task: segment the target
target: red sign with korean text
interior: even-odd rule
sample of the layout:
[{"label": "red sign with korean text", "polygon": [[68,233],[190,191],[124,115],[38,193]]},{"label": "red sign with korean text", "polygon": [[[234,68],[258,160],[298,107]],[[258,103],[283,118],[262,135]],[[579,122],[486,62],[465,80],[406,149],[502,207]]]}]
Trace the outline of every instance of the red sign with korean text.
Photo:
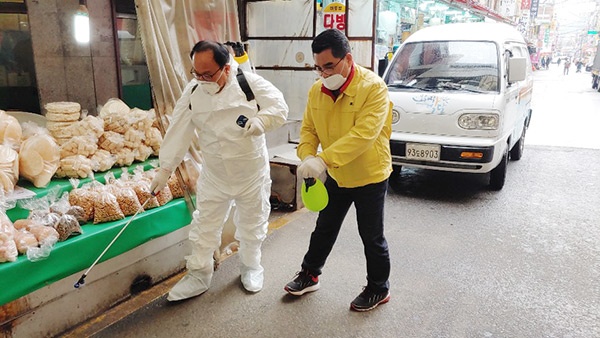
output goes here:
[{"label": "red sign with korean text", "polygon": [[323,21],[324,28],[329,29],[334,28],[340,30],[345,30],[346,26],[345,8],[344,4],[334,2],[327,5],[323,11],[323,15],[324,23]]}]

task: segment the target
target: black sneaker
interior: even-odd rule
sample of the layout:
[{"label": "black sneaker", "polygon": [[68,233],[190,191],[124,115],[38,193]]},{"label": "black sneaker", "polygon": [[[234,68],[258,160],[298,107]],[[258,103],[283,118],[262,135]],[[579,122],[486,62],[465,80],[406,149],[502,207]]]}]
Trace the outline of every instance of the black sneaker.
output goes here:
[{"label": "black sneaker", "polygon": [[284,288],[284,290],[291,294],[296,296],[300,296],[308,292],[316,291],[320,288],[320,284],[318,278],[318,276],[314,276],[307,271],[304,270],[297,273],[295,279],[287,284]]},{"label": "black sneaker", "polygon": [[389,290],[381,293],[375,293],[366,287],[364,287],[363,291],[352,301],[351,305],[351,309],[362,312],[371,310],[377,307],[378,305],[387,303],[390,299],[390,294]]}]

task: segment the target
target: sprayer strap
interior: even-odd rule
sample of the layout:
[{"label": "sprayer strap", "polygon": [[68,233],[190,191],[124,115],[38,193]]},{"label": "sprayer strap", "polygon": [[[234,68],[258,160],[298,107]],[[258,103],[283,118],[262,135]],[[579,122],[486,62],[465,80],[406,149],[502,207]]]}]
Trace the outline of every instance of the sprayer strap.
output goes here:
[{"label": "sprayer strap", "polygon": [[245,94],[246,96],[247,101],[251,101],[256,99],[253,92],[249,85],[247,80],[243,72],[240,68],[238,68],[237,75],[237,80],[241,88]]}]

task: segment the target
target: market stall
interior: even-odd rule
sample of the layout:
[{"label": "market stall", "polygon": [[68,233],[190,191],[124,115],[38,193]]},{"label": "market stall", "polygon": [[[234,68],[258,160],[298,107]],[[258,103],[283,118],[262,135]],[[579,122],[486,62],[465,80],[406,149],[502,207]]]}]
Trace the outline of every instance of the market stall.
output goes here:
[{"label": "market stall", "polygon": [[[23,112],[0,112],[0,337],[25,336],[44,336],[57,334],[135,293],[132,288],[145,289],[183,269],[187,235],[194,201],[193,191],[188,188],[198,177],[200,167],[171,176],[165,189],[157,196],[151,195],[150,186],[158,165],[157,156],[162,142],[161,123],[153,111],[129,107],[120,100],[112,98],[105,103],[97,116],[88,115],[77,102],[53,102],[46,104],[44,116]],[[92,264],[96,267],[89,273],[84,287],[77,289],[73,286]],[[76,307],[78,311],[63,311]]]},{"label": "market stall", "polygon": [[[20,255],[15,262],[0,263],[0,306],[89,267],[125,224],[130,220],[130,216],[121,220],[97,224],[86,224],[82,226],[83,234],[71,237],[66,241],[56,243],[50,254],[46,259],[34,262],[28,260],[26,255]],[[189,224],[191,220],[190,215],[183,198],[177,198],[163,206],[144,211],[137,216],[103,257],[101,262],[126,252],[146,242],[174,231]],[[37,188],[26,182],[19,182],[23,187],[35,193],[36,197],[43,197],[50,191],[57,188],[63,191],[70,191],[72,187],[68,179],[55,179],[45,188]],[[12,222],[28,217],[29,211],[19,207],[7,210],[7,214]],[[131,165],[128,170],[132,172],[136,167],[141,165],[146,169],[152,168],[148,162]],[[111,170],[118,178],[121,168]],[[83,179],[83,185],[91,179]],[[103,182],[103,177],[99,175],[98,180]]]}]

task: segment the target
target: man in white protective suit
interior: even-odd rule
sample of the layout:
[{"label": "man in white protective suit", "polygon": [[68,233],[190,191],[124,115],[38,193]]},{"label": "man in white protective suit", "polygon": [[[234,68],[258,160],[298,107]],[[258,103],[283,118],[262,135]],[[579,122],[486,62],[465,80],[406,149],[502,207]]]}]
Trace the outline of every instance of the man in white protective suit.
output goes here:
[{"label": "man in white protective suit", "polygon": [[[240,241],[239,253],[241,280],[244,288],[250,292],[259,292],[263,285],[263,268],[261,264],[261,246],[267,234],[270,209],[271,180],[265,133],[281,126],[287,118],[288,107],[281,92],[267,80],[254,73],[243,73],[255,97],[253,101],[248,100],[236,77],[238,65],[223,44],[212,41],[200,41],[193,48],[190,54],[193,66],[191,72],[194,77],[186,87],[174,109],[172,119],[164,138],[159,155],[160,167],[151,185],[151,191],[158,193],[166,186],[169,177],[185,156],[196,130],[199,138],[198,142],[202,153],[202,169],[197,185],[197,208],[194,212],[189,235],[192,251],[186,258],[187,273],[170,291],[167,299],[172,302],[200,295],[209,288],[214,270],[213,253],[220,245],[223,225],[234,202],[236,207],[233,217],[236,228],[235,238]],[[243,127],[236,123],[241,114],[249,119]]]}]

